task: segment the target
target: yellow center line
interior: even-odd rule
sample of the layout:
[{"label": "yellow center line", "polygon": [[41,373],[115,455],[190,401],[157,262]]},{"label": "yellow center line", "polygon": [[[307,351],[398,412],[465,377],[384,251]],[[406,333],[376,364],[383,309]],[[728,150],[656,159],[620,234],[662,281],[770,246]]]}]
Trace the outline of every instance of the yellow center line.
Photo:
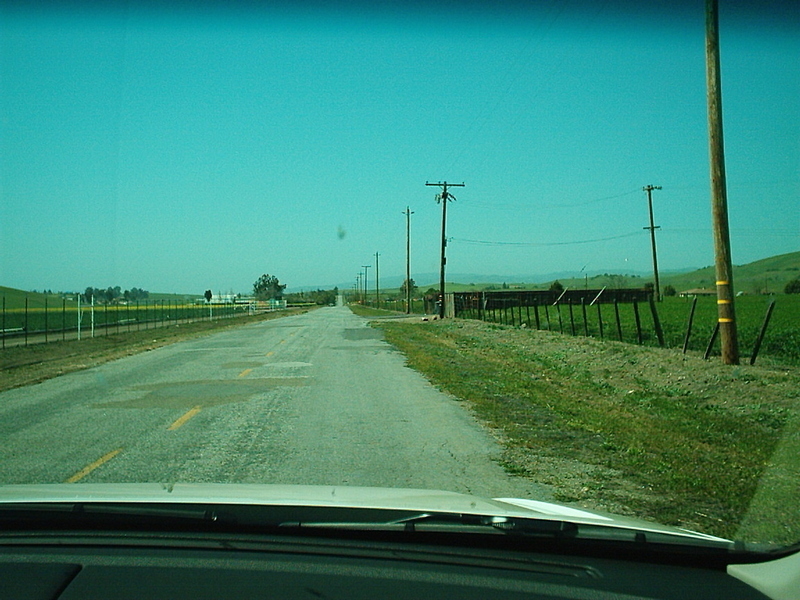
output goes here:
[{"label": "yellow center line", "polygon": [[271,351],[266,354],[267,357],[274,355],[274,351]]},{"label": "yellow center line", "polygon": [[246,376],[254,370],[252,368],[248,368],[239,373],[238,377],[244,377]]},{"label": "yellow center line", "polygon": [[123,448],[119,448],[108,453],[79,471],[71,477],[64,481],[67,483],[73,483],[77,482],[96,469],[112,459],[123,450]]},{"label": "yellow center line", "polygon": [[174,422],[168,428],[169,431],[173,431],[179,428],[199,412],[200,412],[201,408],[200,406],[195,406]]}]

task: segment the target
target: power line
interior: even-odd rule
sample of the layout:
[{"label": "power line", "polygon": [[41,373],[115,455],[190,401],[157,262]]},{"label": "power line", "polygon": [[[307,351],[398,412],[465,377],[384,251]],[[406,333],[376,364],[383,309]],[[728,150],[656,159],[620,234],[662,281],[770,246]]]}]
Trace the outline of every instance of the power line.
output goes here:
[{"label": "power line", "polygon": [[477,240],[451,237],[450,240],[463,243],[479,245],[500,246],[535,247],[562,246],[588,244],[627,238],[642,235],[642,232],[638,231],[615,236],[585,240],[561,242],[516,242],[494,241]]},{"label": "power line", "polygon": [[[506,143],[506,136],[498,135],[491,147],[486,144],[475,145],[474,140],[489,121],[489,116],[487,116],[474,134],[464,143],[460,143],[455,146],[460,149],[458,153],[442,170],[450,171],[460,161],[466,153],[481,148],[479,159],[472,166],[472,170],[480,168],[492,156],[496,155],[496,146]],[[546,81],[553,73],[562,71],[568,60],[569,52],[561,52],[558,60],[550,66],[548,71],[535,71],[542,82]],[[609,0],[596,3],[597,7],[595,13],[571,39],[581,40],[585,31],[592,26],[601,12],[605,10]],[[491,111],[496,114],[498,108],[510,89],[519,78],[531,76],[532,71],[525,71],[520,74],[507,88],[500,96]],[[525,99],[528,106],[534,105],[546,92],[546,86],[539,84],[533,94],[526,97]],[[523,116],[529,116],[532,112],[520,110],[516,112],[511,121],[506,125],[505,131],[513,131]],[[558,11],[541,38],[544,39],[555,21],[560,17],[566,5],[562,3],[554,3],[553,6],[557,7]],[[578,42],[573,41],[570,45],[575,47]],[[473,126],[471,125],[466,132],[471,130]],[[497,116],[493,113],[492,119]]]},{"label": "power line", "polygon": [[[451,170],[466,152],[473,149],[475,140],[483,130],[496,115],[500,107],[513,87],[518,84],[520,76],[512,76],[512,71],[524,72],[526,64],[532,60],[535,55],[534,51],[528,51],[536,35],[539,34],[538,44],[546,38],[555,23],[560,17],[565,7],[564,3],[555,1],[547,10],[547,18],[554,10],[556,11],[550,20],[544,19],[537,21],[537,30],[532,33],[526,42],[516,54],[515,58],[508,62],[505,71],[498,81],[507,83],[494,99],[485,101],[482,107],[451,151],[446,157],[447,162],[441,166],[441,170]],[[495,89],[501,89],[500,84]]]},{"label": "power line", "polygon": [[[538,210],[569,208],[579,207],[632,195],[638,193],[639,189],[638,188],[618,194],[573,203],[561,204],[537,204],[533,207]],[[519,210],[524,207],[520,204],[500,203],[470,202],[464,207],[473,207],[497,209]],[[529,209],[533,206],[529,205],[523,208]]]}]

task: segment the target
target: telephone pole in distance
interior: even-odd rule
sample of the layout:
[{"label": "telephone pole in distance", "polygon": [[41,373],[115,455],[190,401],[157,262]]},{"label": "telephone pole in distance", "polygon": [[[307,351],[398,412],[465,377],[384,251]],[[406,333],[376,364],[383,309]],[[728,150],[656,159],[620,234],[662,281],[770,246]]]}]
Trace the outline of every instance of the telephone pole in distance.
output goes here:
[{"label": "telephone pole in distance", "polygon": [[379,254],[377,251],[375,254],[376,264],[375,262],[376,274],[376,308],[380,308],[380,301],[379,278]]},{"label": "telephone pole in distance", "polygon": [[410,281],[410,215],[415,213],[407,206],[407,210],[403,212],[406,216],[406,231],[407,235],[406,252],[407,256],[406,265],[406,314],[411,314],[411,297],[412,295]]},{"label": "telephone pole in distance", "polygon": [[364,291],[364,305],[366,305],[368,300],[368,273],[367,269],[373,265],[361,265],[364,270],[364,279],[363,283]]},{"label": "telephone pole in distance", "polygon": [[652,254],[653,259],[655,296],[656,302],[661,300],[660,291],[659,276],[658,272],[655,236],[655,230],[661,227],[659,226],[655,226],[654,222],[652,200],[652,190],[662,190],[661,186],[646,185],[648,186],[643,187],[643,191],[647,192],[648,200],[650,226],[642,229],[649,229],[651,238]]},{"label": "telephone pole in distance", "polygon": [[445,275],[446,253],[446,208],[448,201],[456,200],[454,196],[448,192],[448,187],[464,187],[465,183],[455,184],[449,184],[446,182],[432,183],[426,182],[425,186],[436,186],[442,188],[442,192],[436,195],[436,201],[441,202],[443,210],[442,215],[442,228],[441,251],[440,274],[440,296],[439,317],[443,319],[445,315]]}]

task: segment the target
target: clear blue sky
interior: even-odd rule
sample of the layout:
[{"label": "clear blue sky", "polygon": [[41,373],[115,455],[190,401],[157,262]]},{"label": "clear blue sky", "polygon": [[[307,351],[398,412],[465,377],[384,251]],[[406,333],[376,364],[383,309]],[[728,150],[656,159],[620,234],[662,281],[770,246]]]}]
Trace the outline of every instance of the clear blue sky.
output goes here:
[{"label": "clear blue sky", "polygon": [[[137,2],[49,5],[4,1],[0,19],[0,285],[29,289],[73,290],[117,285],[163,292],[249,291],[260,273],[274,274],[291,287],[354,284],[357,272],[379,252],[381,276],[401,276],[405,273],[405,207],[412,209],[412,274],[438,272],[441,212],[426,181],[465,182],[448,209],[448,272],[524,276],[561,271],[647,272],[652,270],[645,185],[661,185],[654,198],[660,268],[667,270],[713,264],[708,166],[703,2],[555,1],[533,3],[424,2],[360,3],[187,3],[168,10]],[[723,102],[733,261],[738,264],[800,249],[800,2],[720,2]]]}]

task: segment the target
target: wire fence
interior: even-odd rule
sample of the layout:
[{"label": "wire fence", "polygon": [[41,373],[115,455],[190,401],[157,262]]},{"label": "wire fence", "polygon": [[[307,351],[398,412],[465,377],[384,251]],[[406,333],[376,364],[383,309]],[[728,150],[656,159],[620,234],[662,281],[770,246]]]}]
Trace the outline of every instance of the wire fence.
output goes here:
[{"label": "wire fence", "polygon": [[47,299],[33,303],[26,297],[20,307],[18,299],[13,308],[3,295],[0,313],[0,348],[50,342],[71,339],[79,339],[137,331],[177,324],[228,318],[278,309],[268,303],[258,302],[241,303],[229,302],[216,304],[179,302],[174,300],[158,300],[119,304],[81,304],[63,297],[58,305]]},{"label": "wire fence", "polygon": [[[458,292],[447,295],[446,306],[451,316],[507,325],[644,345],[678,348],[701,352],[707,357],[718,353],[716,297],[670,298],[655,303],[652,292],[645,290],[577,290],[564,291],[514,291]],[[740,353],[754,362],[759,353],[769,355],[784,364],[800,364],[800,296],[781,295],[777,300],[774,296],[744,296],[737,299],[737,322]]]},{"label": "wire fence", "polygon": [[[451,303],[453,315],[457,317],[477,319],[507,325],[533,328],[587,336],[612,337],[621,341],[635,341],[641,344],[652,333],[643,327],[642,310],[648,311],[654,325],[653,331],[660,345],[664,345],[658,314],[651,291],[634,289],[609,290],[604,289],[477,292],[453,293]],[[632,328],[624,326],[620,305],[630,305],[635,317]],[[612,309],[608,305],[613,305],[612,317],[607,315]],[[606,316],[602,313],[606,304]]]}]

